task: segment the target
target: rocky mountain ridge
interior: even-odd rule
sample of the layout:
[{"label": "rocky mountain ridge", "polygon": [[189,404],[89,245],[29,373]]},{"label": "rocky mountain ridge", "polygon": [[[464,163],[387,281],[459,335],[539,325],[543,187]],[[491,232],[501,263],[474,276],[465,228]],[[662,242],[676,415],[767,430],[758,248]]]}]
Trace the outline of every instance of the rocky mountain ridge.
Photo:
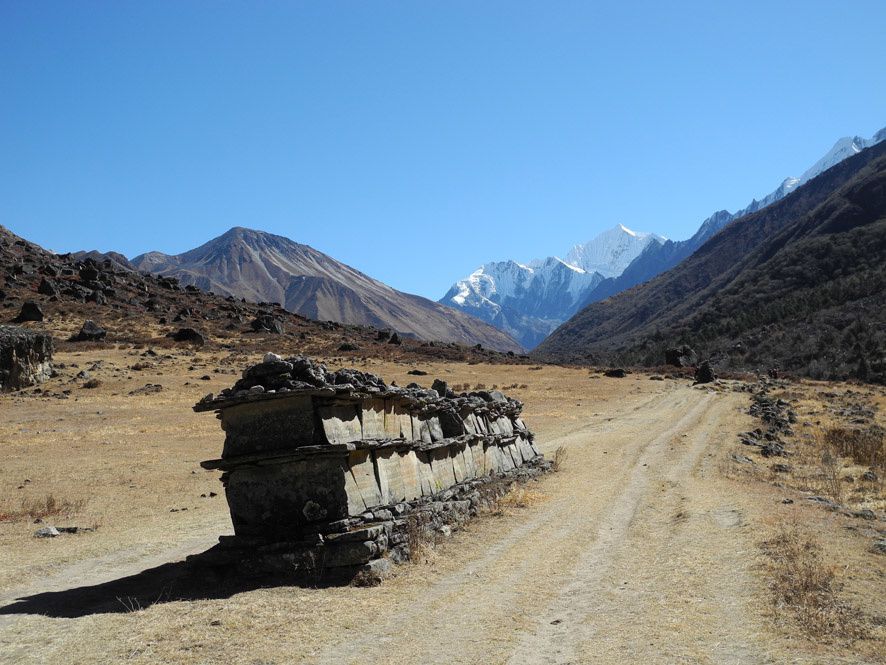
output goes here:
[{"label": "rocky mountain ridge", "polygon": [[423,340],[437,340],[484,347],[500,351],[520,352],[523,348],[504,332],[469,315],[418,296],[401,292],[311,247],[277,235],[240,227],[236,227],[195,249],[176,255],[150,252],[134,257],[130,262],[136,269],[158,275],[174,277],[182,283],[215,293],[255,302],[277,302],[288,310],[312,319],[387,329]]}]

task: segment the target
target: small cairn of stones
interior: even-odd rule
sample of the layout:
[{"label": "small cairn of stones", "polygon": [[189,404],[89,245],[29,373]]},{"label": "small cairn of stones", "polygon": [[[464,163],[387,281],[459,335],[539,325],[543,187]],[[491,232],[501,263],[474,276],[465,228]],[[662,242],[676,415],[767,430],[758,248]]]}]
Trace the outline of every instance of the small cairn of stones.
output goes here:
[{"label": "small cairn of stones", "polygon": [[454,392],[440,379],[428,390],[414,383],[402,388],[375,375],[353,369],[330,370],[323,364],[301,356],[285,358],[268,353],[262,362],[246,369],[233,387],[199,401],[194,411],[216,411],[226,435],[221,458],[202,463],[203,468],[221,470],[235,535],[221,538],[218,546],[191,559],[194,563],[236,570],[239,574],[316,579],[355,579],[376,583],[389,572],[391,565],[411,558],[418,541],[436,538],[468,520],[516,480],[533,478],[551,467],[534,445],[533,436],[521,419],[522,403],[497,391]]}]

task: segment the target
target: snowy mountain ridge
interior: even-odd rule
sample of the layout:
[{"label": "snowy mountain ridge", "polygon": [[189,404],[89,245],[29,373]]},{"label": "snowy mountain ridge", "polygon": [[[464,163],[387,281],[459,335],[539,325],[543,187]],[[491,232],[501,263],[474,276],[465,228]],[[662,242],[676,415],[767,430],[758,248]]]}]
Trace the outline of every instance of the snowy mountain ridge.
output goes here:
[{"label": "snowy mountain ridge", "polygon": [[528,348],[532,348],[582,307],[648,280],[676,266],[732,221],[766,207],[786,197],[799,187],[845,159],[886,140],[886,127],[867,139],[856,136],[840,138],[829,151],[798,177],[788,177],[772,192],[735,213],[720,209],[705,220],[688,240],[674,241],[653,233],[636,232],[621,224],[602,232],[589,242],[574,245],[563,258],[552,257],[523,264],[510,260],[486,263],[466,278],[456,282],[439,302],[462,309],[507,332]]}]

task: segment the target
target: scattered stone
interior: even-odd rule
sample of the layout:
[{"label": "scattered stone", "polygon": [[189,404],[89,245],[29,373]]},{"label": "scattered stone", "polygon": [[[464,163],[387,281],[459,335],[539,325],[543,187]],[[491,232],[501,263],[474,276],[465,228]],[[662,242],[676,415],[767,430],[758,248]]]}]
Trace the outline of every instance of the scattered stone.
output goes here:
[{"label": "scattered stone", "polygon": [[872,470],[868,470],[863,472],[861,476],[861,480],[868,482],[878,482],[878,477],[877,473]]},{"label": "scattered stone", "polygon": [[389,338],[387,343],[394,345],[401,345],[402,341],[398,333],[394,332]]},{"label": "scattered stone", "polygon": [[107,334],[107,331],[99,326],[92,320],[86,320],[83,324],[79,332],[70,337],[69,341],[76,342],[88,341],[92,342],[99,341],[105,338]]},{"label": "scattered stone", "polygon": [[626,370],[619,368],[613,368],[605,371],[604,376],[612,378],[625,378],[627,374]]},{"label": "scattered stone", "polygon": [[655,381],[664,381],[664,377],[660,375],[651,375],[648,379]]},{"label": "scattered stone", "polygon": [[787,456],[782,443],[774,441],[771,441],[762,446],[760,453],[766,458],[773,457]]},{"label": "scattered stone", "polygon": [[408,375],[419,376],[425,376],[429,373],[428,372],[418,369],[412,369],[407,372]]},{"label": "scattered stone", "polygon": [[777,463],[772,465],[771,465],[770,469],[775,473],[788,473],[792,471],[792,467],[790,465],[782,463]]},{"label": "scattered stone", "polygon": [[337,350],[341,352],[349,352],[358,351],[360,347],[352,343],[347,342],[340,344]]},{"label": "scattered stone", "polygon": [[161,392],[163,389],[162,385],[158,384],[151,384],[149,383],[144,386],[140,388],[133,390],[128,393],[130,396],[134,396],[150,394]]},{"label": "scattered stone", "polygon": [[877,517],[873,510],[867,509],[860,509],[862,510],[854,511],[851,513],[853,517],[871,521],[876,519]]},{"label": "scattered stone", "polygon": [[39,529],[34,533],[34,537],[39,538],[54,538],[60,535],[60,531],[56,527],[52,526],[47,526]]},{"label": "scattered stone", "polygon": [[807,500],[817,503],[825,507],[830,510],[834,511],[839,510],[840,506],[832,500],[825,497],[819,496],[812,496],[807,498]]}]

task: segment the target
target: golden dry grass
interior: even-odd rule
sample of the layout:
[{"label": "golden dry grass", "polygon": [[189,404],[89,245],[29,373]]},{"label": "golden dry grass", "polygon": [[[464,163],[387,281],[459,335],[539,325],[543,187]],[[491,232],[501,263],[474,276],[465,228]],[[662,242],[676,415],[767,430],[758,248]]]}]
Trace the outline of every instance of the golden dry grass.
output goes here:
[{"label": "golden dry grass", "polygon": [[33,498],[22,498],[17,507],[6,505],[0,506],[0,522],[20,522],[24,520],[44,520],[50,517],[68,517],[82,509],[85,503],[84,499],[73,501],[66,499],[58,499],[54,494],[49,494],[43,497]]},{"label": "golden dry grass", "polygon": [[861,613],[841,597],[842,586],[836,572],[841,565],[837,559],[825,553],[817,538],[807,530],[782,523],[778,527],[773,537],[761,544],[766,557],[771,597],[777,618],[793,622],[793,628],[804,633],[811,639],[821,641],[853,641],[870,637],[869,626]]}]

